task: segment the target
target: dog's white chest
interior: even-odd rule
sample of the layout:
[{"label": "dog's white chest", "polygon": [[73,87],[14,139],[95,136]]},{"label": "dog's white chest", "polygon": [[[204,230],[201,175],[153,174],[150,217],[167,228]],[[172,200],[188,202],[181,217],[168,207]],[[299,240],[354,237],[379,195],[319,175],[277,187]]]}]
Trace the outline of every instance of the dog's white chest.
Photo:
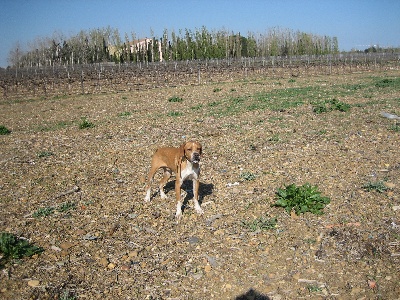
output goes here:
[{"label": "dog's white chest", "polygon": [[183,181],[187,179],[193,179],[197,180],[199,176],[200,171],[200,167],[198,166],[197,168],[192,165],[191,163],[187,163],[185,168],[181,170],[181,181]]}]

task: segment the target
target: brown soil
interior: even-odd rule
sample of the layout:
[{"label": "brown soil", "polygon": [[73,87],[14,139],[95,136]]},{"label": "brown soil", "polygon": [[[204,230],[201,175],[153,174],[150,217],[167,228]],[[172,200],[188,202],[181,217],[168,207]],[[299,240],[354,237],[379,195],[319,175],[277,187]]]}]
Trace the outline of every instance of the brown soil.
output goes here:
[{"label": "brown soil", "polygon": [[[400,250],[400,174],[398,121],[381,117],[381,111],[400,114],[400,90],[377,87],[371,83],[377,78],[394,78],[400,75],[398,71],[341,75],[272,79],[258,78],[194,86],[185,86],[99,95],[84,95],[32,100],[4,101],[0,105],[1,112],[0,124],[12,130],[12,134],[0,136],[1,153],[0,202],[0,231],[14,233],[45,249],[42,254],[5,264],[0,273],[0,298],[9,299],[398,299],[400,294],[399,280]],[[144,180],[152,153],[157,146],[177,146],[187,139],[198,139],[204,146],[200,195],[205,215],[199,217],[194,211],[189,191],[182,219],[178,224],[174,219],[175,210],[173,180],[166,187],[169,201],[161,200],[157,193],[149,204],[144,202]],[[274,206],[276,189],[291,183],[301,185],[307,182],[315,185],[332,200],[320,216],[309,213],[297,216]],[[245,109],[244,103],[257,93],[283,91],[303,87],[318,87],[318,93],[305,95],[300,106],[276,109]],[[320,114],[313,113],[313,101],[328,99],[332,92],[348,85],[349,90],[337,95],[336,99],[353,105],[348,112],[333,111]],[[267,230],[253,229],[243,225],[261,217],[278,218],[277,227]],[[384,181],[388,189],[381,193],[362,189],[366,183]],[[35,217],[34,212],[51,207],[56,208],[49,216]],[[78,129],[82,117],[96,125],[92,128]],[[233,98],[241,101],[238,109],[224,106]],[[246,172],[255,175],[254,180],[245,180],[241,174]],[[59,210],[64,203],[76,204],[71,209]],[[168,102],[169,97],[181,97],[183,102]]]}]

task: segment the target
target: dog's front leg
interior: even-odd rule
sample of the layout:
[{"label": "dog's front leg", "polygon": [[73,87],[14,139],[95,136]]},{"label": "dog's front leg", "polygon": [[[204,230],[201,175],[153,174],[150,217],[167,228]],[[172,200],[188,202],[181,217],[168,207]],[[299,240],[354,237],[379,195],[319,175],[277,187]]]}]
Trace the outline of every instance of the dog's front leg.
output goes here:
[{"label": "dog's front leg", "polygon": [[181,218],[182,214],[182,205],[180,192],[181,186],[181,182],[180,178],[176,178],[175,187],[176,198],[177,204],[176,214],[175,216],[178,221]]},{"label": "dog's front leg", "polygon": [[193,179],[193,189],[194,201],[194,205],[195,209],[198,214],[202,214],[204,213],[199,204],[199,197],[198,193],[199,189],[199,181],[197,179]]}]

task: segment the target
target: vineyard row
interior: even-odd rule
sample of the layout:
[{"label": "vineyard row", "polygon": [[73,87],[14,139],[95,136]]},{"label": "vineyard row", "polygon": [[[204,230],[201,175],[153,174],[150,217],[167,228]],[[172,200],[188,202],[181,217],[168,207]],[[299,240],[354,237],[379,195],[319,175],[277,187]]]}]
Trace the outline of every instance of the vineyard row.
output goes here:
[{"label": "vineyard row", "polygon": [[47,97],[59,97],[65,95],[88,94],[111,93],[174,86],[203,84],[230,81],[253,76],[276,78],[283,78],[316,75],[348,74],[359,71],[400,69],[400,54],[390,53],[360,53],[358,54],[350,54],[314,56],[281,57],[201,60],[179,61],[151,63],[134,63],[129,64],[99,63],[87,65],[71,65],[34,68],[18,68],[0,69],[0,84],[2,91],[1,100],[11,100],[27,98]]}]

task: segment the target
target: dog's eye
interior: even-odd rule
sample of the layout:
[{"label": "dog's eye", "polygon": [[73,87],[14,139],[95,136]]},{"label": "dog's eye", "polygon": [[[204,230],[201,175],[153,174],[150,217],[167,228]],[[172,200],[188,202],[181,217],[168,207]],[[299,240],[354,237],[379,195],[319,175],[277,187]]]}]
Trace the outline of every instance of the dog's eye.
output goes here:
[{"label": "dog's eye", "polygon": [[189,148],[188,151],[192,151],[192,148]]}]

